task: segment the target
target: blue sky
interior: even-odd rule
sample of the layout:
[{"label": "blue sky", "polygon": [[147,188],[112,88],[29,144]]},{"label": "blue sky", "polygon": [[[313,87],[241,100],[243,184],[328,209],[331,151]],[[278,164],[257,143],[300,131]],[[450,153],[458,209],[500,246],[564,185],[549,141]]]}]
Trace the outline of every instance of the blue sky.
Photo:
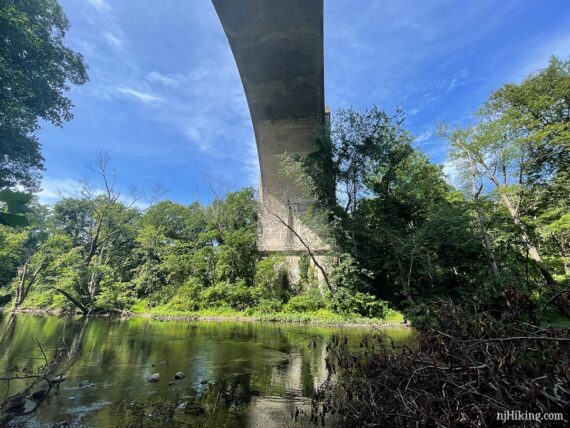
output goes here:
[{"label": "blue sky", "polygon": [[[118,185],[125,190],[132,187],[151,189],[159,181],[167,191],[166,197],[183,203],[210,199],[202,180],[205,175],[223,179],[234,188],[257,184],[259,172],[254,138],[244,93],[230,49],[210,0],[60,0],[71,23],[67,44],[83,54],[89,66],[90,81],[82,87],[72,89],[69,94],[74,104],[75,118],[61,129],[45,124],[39,134],[46,161],[41,201],[53,203],[59,190],[66,192],[84,178],[99,151],[108,151],[116,168]],[[465,124],[472,120],[472,113],[494,89],[506,82],[518,82],[527,74],[545,65],[551,54],[566,56],[570,55],[570,6],[566,0],[481,0],[475,1],[425,0],[325,0],[325,75],[326,103],[333,110],[351,106],[358,109],[376,105],[390,112],[401,106],[407,114],[407,128],[416,136],[416,142],[437,164],[446,162],[446,144],[433,135],[437,123]]]}]

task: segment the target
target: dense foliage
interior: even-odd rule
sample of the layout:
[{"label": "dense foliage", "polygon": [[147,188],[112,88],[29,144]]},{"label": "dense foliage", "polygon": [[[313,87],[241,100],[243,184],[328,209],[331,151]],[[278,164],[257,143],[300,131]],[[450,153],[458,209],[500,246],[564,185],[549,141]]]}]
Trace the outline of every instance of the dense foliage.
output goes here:
[{"label": "dense foliage", "polygon": [[[480,122],[468,129],[450,129],[442,126],[439,133],[450,141],[450,156],[458,172],[458,189],[448,182],[442,170],[413,145],[413,137],[404,129],[401,111],[392,116],[376,108],[362,112],[339,110],[329,129],[316,140],[320,149],[306,159],[283,158],[283,173],[295,176],[301,188],[318,197],[319,203],[309,209],[303,220],[329,245],[323,266],[316,266],[310,249],[300,258],[298,279],[288,275],[286,259],[278,257],[261,258],[256,251],[257,216],[259,208],[252,188],[225,194],[214,191],[210,205],[195,203],[186,206],[165,200],[141,211],[117,192],[107,158],[101,156],[97,165],[99,187],[82,186],[75,197],[65,197],[52,207],[37,205],[27,216],[31,224],[14,228],[0,227],[2,270],[0,285],[3,294],[10,294],[15,307],[77,309],[84,313],[103,311],[135,311],[192,312],[207,309],[267,312],[314,312],[326,309],[344,315],[386,316],[390,305],[406,310],[436,295],[470,299],[497,309],[520,306],[527,301],[540,310],[551,310],[549,303],[556,303],[559,311],[568,314],[568,162],[562,161],[567,157],[569,64],[553,57],[548,67],[518,85],[507,85],[494,93],[478,114]],[[318,268],[326,271],[330,287],[321,287]],[[331,182],[336,183],[336,194],[331,194]]]},{"label": "dense foliage", "polygon": [[[77,190],[77,196],[64,197],[53,206],[46,207],[36,204],[28,215],[30,225],[16,228],[0,226],[0,241],[1,291],[12,294],[14,307],[66,310],[78,310],[84,313],[100,312],[145,311],[160,308],[167,313],[190,312],[206,309],[273,312],[285,309],[292,312],[323,309],[325,305],[323,298],[316,290],[315,275],[306,263],[301,278],[295,285],[288,280],[284,257],[259,258],[256,251],[257,221],[257,199],[254,191],[249,188],[227,193],[223,198],[215,196],[209,205],[194,203],[187,206],[165,200],[143,209],[135,208],[135,200],[129,202],[116,190],[108,157],[102,155],[96,165],[101,180],[100,188],[83,185]],[[301,290],[312,295],[310,299],[295,297]]]},{"label": "dense foliage", "polygon": [[[331,267],[338,291],[336,295],[344,303],[362,293],[408,307],[435,296],[464,297],[492,305],[516,305],[518,300],[530,300],[539,306],[546,302],[556,302],[562,312],[569,314],[568,293],[568,212],[570,191],[568,167],[570,63],[553,57],[547,68],[529,77],[519,85],[508,84],[494,93],[477,114],[478,123],[464,130],[440,126],[439,134],[449,141],[451,164],[457,172],[452,184],[444,175],[442,168],[430,162],[426,155],[413,146],[413,138],[403,127],[403,115],[398,111],[393,117],[376,108],[361,112],[341,110],[332,121],[332,128],[317,140],[322,150],[304,160],[288,157],[284,162],[284,173],[296,178],[299,184],[321,199],[307,215],[307,221],[315,223],[329,244],[335,260]],[[326,191],[330,175],[336,184],[336,200]],[[324,154],[332,157],[332,162],[323,162]]]},{"label": "dense foliage", "polygon": [[25,194],[14,192],[14,187],[19,186],[27,190],[37,190],[43,163],[39,142],[35,134],[39,127],[38,121],[42,120],[59,126],[72,118],[71,101],[64,95],[70,84],[81,85],[87,81],[86,67],[81,56],[64,45],[64,36],[70,25],[57,0],[0,0],[0,224],[11,225],[21,225],[24,220],[19,214],[26,211],[25,205],[20,202],[29,200]]},{"label": "dense foliage", "polygon": [[[393,308],[406,312],[419,331],[417,348],[400,347],[377,338],[362,342],[362,353],[351,352],[344,341],[335,339],[328,346],[327,370],[337,378],[317,395],[310,418],[316,423],[334,413],[349,425],[453,426],[458,425],[493,426],[502,411],[561,412],[569,407],[568,330],[542,328],[545,315],[567,324],[570,307],[570,61],[552,57],[548,66],[517,84],[507,84],[495,91],[476,113],[474,124],[460,129],[440,124],[437,134],[448,143],[452,178],[415,146],[413,136],[405,129],[403,111],[391,115],[376,107],[360,112],[351,109],[339,110],[315,140],[317,150],[304,159],[283,155],[281,173],[297,180],[297,190],[306,192],[306,201],[316,201],[302,214],[304,225],[318,236],[320,243],[305,241],[288,221],[273,213],[306,248],[294,269],[286,256],[265,256],[257,252],[258,212],[271,207],[260,206],[253,188],[227,192],[212,191],[212,202],[184,205],[167,199],[144,206],[137,197],[129,199],[119,192],[106,154],[98,158],[94,171],[99,180],[95,185],[83,184],[53,205],[43,206],[31,195],[38,190],[43,161],[36,133],[41,120],[60,126],[72,118],[71,102],[65,95],[71,84],[82,85],[88,80],[82,57],[63,44],[69,24],[57,0],[0,0],[0,307],[42,309],[83,313],[147,313],[183,315],[198,312],[307,316],[388,318],[400,316]],[[61,366],[46,359],[44,380]],[[127,410],[137,415],[143,411],[135,406]],[[221,389],[208,392],[219,397]]]}]

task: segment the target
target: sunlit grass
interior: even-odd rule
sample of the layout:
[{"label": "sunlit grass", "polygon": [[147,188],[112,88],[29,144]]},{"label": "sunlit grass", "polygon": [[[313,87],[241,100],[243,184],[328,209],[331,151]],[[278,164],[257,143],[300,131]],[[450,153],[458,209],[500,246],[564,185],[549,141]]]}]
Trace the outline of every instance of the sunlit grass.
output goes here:
[{"label": "sunlit grass", "polygon": [[141,310],[135,305],[132,312],[137,315],[144,314],[154,317],[169,319],[206,319],[210,318],[229,319],[245,319],[255,321],[263,321],[316,324],[325,324],[336,325],[341,324],[392,325],[401,325],[405,323],[404,315],[400,312],[395,310],[389,310],[385,318],[369,318],[356,315],[343,315],[335,313],[327,309],[320,309],[316,311],[306,312],[279,312],[263,313],[251,308],[243,311],[239,311],[225,306],[204,309],[189,312],[185,311],[173,310],[165,306],[152,308],[151,310]]}]

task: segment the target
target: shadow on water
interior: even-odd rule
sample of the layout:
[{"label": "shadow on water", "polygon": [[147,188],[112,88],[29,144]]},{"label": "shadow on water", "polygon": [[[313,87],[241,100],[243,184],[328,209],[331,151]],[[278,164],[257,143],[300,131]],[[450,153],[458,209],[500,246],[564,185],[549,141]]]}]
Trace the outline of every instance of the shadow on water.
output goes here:
[{"label": "shadow on water", "polygon": [[[47,339],[35,336],[26,336],[30,332],[27,328],[26,318],[12,314],[0,317],[0,391],[0,425],[20,425],[33,418],[33,415],[52,394],[58,394],[61,383],[65,380],[67,373],[82,354],[82,346],[89,319],[73,320],[69,325],[62,323],[63,329]],[[35,326],[36,330],[43,331],[44,318]]]},{"label": "shadow on water", "polygon": [[[313,392],[327,377],[325,366],[326,344],[314,337],[328,339],[334,334],[344,334],[356,348],[370,328],[336,328],[266,323],[238,322],[163,322],[140,318],[124,320],[98,318],[83,320],[72,318],[44,317],[19,314],[13,317],[6,314],[0,318],[0,374],[15,366],[34,370],[38,362],[33,338],[51,347],[62,337],[73,352],[74,363],[67,372],[67,378],[54,393],[49,395],[38,409],[26,419],[15,420],[12,424],[54,424],[66,422],[71,425],[116,427],[131,426],[251,426],[256,427],[295,426],[291,415],[299,407],[308,406]],[[407,328],[391,328],[383,331],[395,340],[410,342],[414,340],[413,331]],[[152,374],[160,374],[160,380],[154,383],[145,382]],[[175,381],[176,372],[183,372],[184,378]],[[0,384],[0,396],[6,393],[6,385]],[[23,386],[11,384],[10,389]]]}]

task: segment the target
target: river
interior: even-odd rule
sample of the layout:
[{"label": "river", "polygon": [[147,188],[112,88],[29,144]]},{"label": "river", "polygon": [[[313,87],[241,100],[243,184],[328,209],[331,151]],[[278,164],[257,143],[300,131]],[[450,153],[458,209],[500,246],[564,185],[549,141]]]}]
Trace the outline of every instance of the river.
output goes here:
[{"label": "river", "polygon": [[[47,351],[63,340],[73,360],[66,372],[67,377],[30,415],[13,419],[11,426],[52,426],[64,422],[69,426],[104,427],[150,426],[260,427],[309,426],[308,418],[292,419],[296,409],[308,409],[313,391],[328,377],[325,367],[326,341],[334,334],[347,336],[351,345],[357,348],[363,337],[371,332],[371,327],[326,327],[276,323],[238,322],[225,321],[165,322],[143,318],[120,319],[93,318],[85,320],[67,317],[0,314],[0,376],[12,373],[17,366],[19,373],[31,373],[44,363],[38,343]],[[410,328],[390,328],[382,331],[397,341],[413,342],[413,333]],[[9,386],[11,394],[24,385],[23,381],[11,381]],[[160,373],[160,381],[153,383],[145,381],[154,373]],[[7,382],[0,382],[0,402],[6,393]],[[184,372],[185,378],[174,381],[176,372]],[[30,399],[25,405],[28,410],[35,405]]]}]

